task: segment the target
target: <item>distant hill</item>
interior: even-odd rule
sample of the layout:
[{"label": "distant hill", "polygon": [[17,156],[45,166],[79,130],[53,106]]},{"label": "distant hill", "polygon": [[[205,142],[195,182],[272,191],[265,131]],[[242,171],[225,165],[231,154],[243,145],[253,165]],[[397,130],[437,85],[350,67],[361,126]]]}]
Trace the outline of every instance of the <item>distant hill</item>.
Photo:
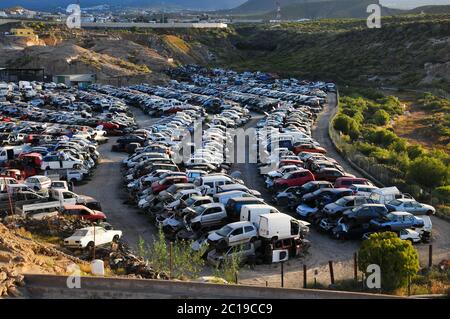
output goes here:
[{"label": "distant hill", "polygon": [[[216,10],[221,9],[227,9],[235,7],[246,1],[244,0],[222,0],[218,1],[208,0],[130,0],[126,1],[120,0],[80,0],[81,7],[89,7],[106,4],[111,6],[151,8],[152,7],[176,7],[186,9]],[[77,1],[72,0],[42,0],[38,1],[22,0],[7,0],[7,7],[20,6],[34,10],[49,10],[61,7],[65,8],[68,5]],[[4,7],[1,3],[5,1],[0,1],[0,8]]]},{"label": "distant hill", "polygon": [[[368,5],[373,4],[375,0],[326,0],[328,1],[323,1],[303,3],[296,3],[285,6],[281,8],[281,13],[282,19],[294,19],[307,18],[311,19],[326,18],[363,18],[368,16],[367,9]],[[382,7],[382,15],[391,15],[403,13],[405,12],[403,10],[393,9]],[[260,18],[270,19],[274,19],[278,12],[274,10],[261,16]]]},{"label": "distant hill", "polygon": [[[248,1],[241,5],[233,9],[227,11],[227,13],[232,14],[247,14],[266,13],[271,11],[276,10],[277,5],[276,4],[277,0],[248,0]],[[309,1],[305,0],[278,0],[281,6],[284,7],[292,4],[304,2],[309,2],[320,1],[322,0],[313,0]]]},{"label": "distant hill", "polygon": [[435,14],[439,14],[443,13],[450,12],[450,5],[432,5],[428,6],[422,6],[408,11],[408,13],[420,13]]}]

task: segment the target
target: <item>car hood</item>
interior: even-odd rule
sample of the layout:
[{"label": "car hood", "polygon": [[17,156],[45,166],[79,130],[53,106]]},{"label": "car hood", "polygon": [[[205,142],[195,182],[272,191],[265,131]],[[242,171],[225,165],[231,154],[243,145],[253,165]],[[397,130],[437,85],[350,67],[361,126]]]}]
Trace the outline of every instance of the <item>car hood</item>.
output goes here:
[{"label": "car hood", "polygon": [[224,237],[218,234],[216,233],[218,232],[214,232],[208,235],[208,239],[212,241],[218,241],[223,238],[224,238]]},{"label": "car hood", "polygon": [[267,173],[267,176],[272,177],[270,178],[280,177],[283,175],[280,172],[276,171],[269,171],[271,172]]}]

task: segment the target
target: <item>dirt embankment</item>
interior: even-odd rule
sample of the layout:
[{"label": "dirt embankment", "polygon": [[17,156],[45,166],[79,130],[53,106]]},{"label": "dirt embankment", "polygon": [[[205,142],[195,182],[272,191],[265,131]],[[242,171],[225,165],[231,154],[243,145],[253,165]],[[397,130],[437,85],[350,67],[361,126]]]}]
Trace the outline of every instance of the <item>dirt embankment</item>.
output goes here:
[{"label": "dirt embankment", "polygon": [[197,63],[206,64],[212,59],[212,55],[206,45],[201,44],[193,38],[182,34],[160,33],[149,32],[143,33],[119,31],[112,32],[85,30],[64,30],[47,30],[39,33],[39,40],[31,42],[22,37],[21,42],[13,42],[4,38],[0,38],[0,66],[4,66],[20,68],[44,68],[46,73],[51,75],[66,74],[95,73],[99,82],[116,85],[127,85],[144,82],[159,84],[169,80],[165,74],[166,70],[177,65]]},{"label": "dirt embankment", "polygon": [[82,265],[86,263],[83,261],[58,251],[53,245],[41,243],[32,238],[31,234],[27,232],[22,228],[8,228],[0,222],[0,298],[3,296],[21,296],[24,292],[20,287],[24,286],[23,278],[23,274],[31,273],[34,274],[58,274],[60,275],[67,274],[68,267],[73,264]]}]

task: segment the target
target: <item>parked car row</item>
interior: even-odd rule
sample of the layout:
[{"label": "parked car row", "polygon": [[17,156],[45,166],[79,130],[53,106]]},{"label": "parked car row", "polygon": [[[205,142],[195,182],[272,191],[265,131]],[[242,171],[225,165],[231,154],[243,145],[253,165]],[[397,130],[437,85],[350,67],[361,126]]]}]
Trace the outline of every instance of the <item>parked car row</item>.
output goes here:
[{"label": "parked car row", "polygon": [[114,135],[121,134],[129,128],[135,128],[135,124],[134,120],[130,115],[127,104],[122,99],[90,89],[83,90],[76,88],[68,88],[57,85],[52,86],[51,83],[44,83],[39,85],[34,86],[35,93],[32,97],[23,94],[23,88],[17,85],[13,86],[8,86],[8,89],[3,96],[0,96],[0,111],[3,117],[11,117],[29,121],[55,123],[88,126],[93,128],[100,126],[109,134]]},{"label": "parked car row", "polygon": [[435,213],[435,209],[428,205],[419,203],[407,194],[403,194],[395,187],[379,189],[366,179],[357,177],[345,171],[337,161],[327,156],[327,152],[310,136],[311,113],[306,110],[289,105],[277,108],[258,123],[260,158],[260,172],[265,179],[265,186],[274,193],[272,200],[275,205],[294,212],[303,220],[307,221],[319,230],[328,233],[335,238],[367,238],[367,234],[377,231],[395,231],[401,238],[411,240],[412,242],[427,241],[431,240],[431,220],[428,216]]},{"label": "parked car row", "polygon": [[[192,240],[194,249],[206,248],[205,258],[212,264],[217,266],[234,253],[240,253],[247,262],[265,262],[282,261],[301,254],[307,249],[308,242],[305,238],[309,231],[308,224],[280,211],[263,200],[259,191],[249,188],[240,178],[240,172],[233,171],[225,156],[233,145],[230,130],[243,125],[250,119],[250,111],[236,103],[223,104],[227,100],[221,100],[221,106],[202,128],[201,145],[187,144],[192,149],[189,156],[179,161],[177,157],[181,147],[187,147],[182,143],[184,131],[192,131],[198,120],[211,111],[207,106],[201,105],[206,112],[196,112],[189,108],[181,108],[167,112],[168,116],[163,117],[151,126],[138,129],[131,134],[123,137],[115,147],[115,151],[126,151],[130,153],[129,157],[123,161],[124,183],[128,192],[130,203],[135,205],[161,228],[170,240]],[[174,98],[178,101],[182,97],[200,98],[213,92],[204,91],[177,89],[179,85],[189,85],[172,82],[172,87],[163,89],[144,85],[115,89],[115,94],[129,100],[145,101],[136,91],[147,93],[146,99],[170,99]],[[309,132],[313,121],[313,115],[308,106],[295,106],[291,103],[277,100],[277,106],[283,107],[299,114],[307,114],[307,121],[292,122],[292,128],[297,127],[299,133]]]}]

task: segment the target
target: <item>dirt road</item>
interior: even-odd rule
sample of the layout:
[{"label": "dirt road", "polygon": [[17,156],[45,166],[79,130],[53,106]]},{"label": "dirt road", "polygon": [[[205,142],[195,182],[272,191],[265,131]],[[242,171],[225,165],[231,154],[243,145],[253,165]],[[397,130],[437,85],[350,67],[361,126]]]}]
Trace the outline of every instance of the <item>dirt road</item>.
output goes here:
[{"label": "dirt road", "polygon": [[[156,230],[144,215],[140,214],[139,210],[132,206],[125,204],[126,196],[122,183],[121,162],[128,154],[111,152],[111,147],[118,138],[114,137],[106,144],[100,145],[99,150],[101,156],[101,160],[92,180],[86,184],[75,188],[75,192],[77,193],[91,196],[99,200],[102,205],[103,210],[107,216],[108,220],[115,228],[123,231],[123,238],[131,247],[136,248],[140,237],[148,243],[153,241]],[[134,114],[137,122],[141,127],[150,125],[157,120],[150,117],[137,108],[131,108]]]}]

